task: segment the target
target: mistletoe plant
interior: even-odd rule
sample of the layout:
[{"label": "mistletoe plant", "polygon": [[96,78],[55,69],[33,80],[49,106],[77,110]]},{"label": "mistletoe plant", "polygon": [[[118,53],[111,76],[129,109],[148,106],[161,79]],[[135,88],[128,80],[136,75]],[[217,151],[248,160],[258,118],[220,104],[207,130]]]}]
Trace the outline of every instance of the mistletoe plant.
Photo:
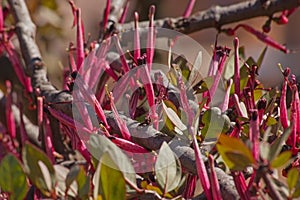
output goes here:
[{"label": "mistletoe plant", "polygon": [[[21,0],[1,1],[0,18],[0,34],[1,68],[12,68],[15,80],[7,76],[1,85],[2,97],[1,101],[0,146],[0,199],[7,199],[130,199],[268,199],[291,199],[300,197],[299,159],[300,133],[300,104],[296,77],[288,67],[278,66],[283,76],[282,87],[266,88],[257,78],[268,47],[264,48],[258,58],[247,57],[236,35],[238,29],[242,28],[268,46],[286,53],[293,52],[267,35],[273,23],[288,24],[288,18],[300,4],[294,0],[251,1],[225,7],[216,7],[191,15],[195,0],[190,0],[181,18],[154,20],[155,6],[149,7],[149,22],[139,22],[139,14],[135,11],[133,23],[125,23],[130,1],[116,0],[107,0],[98,41],[87,42],[80,10],[73,1],[69,1],[74,18],[73,25],[76,29],[76,44],[70,43],[67,52],[69,63],[65,71],[63,90],[56,89],[48,79],[43,61],[34,39],[35,27],[30,18],[25,2]],[[180,36],[176,34],[169,39],[167,54],[161,54],[167,62],[164,68],[156,66],[156,58],[160,52],[156,50],[157,39],[164,36],[157,28],[166,28],[187,34],[209,27],[216,27],[220,34],[235,35],[231,48],[222,46],[216,40],[209,63],[207,75],[201,75],[203,55],[200,50],[194,62],[190,62],[184,55],[178,55],[174,49]],[[246,24],[240,24],[232,28],[223,28],[223,25],[258,16],[269,16],[261,31]],[[12,39],[14,35],[18,37],[22,58]],[[133,49],[124,49],[128,42],[132,43]],[[11,24],[11,13],[16,25]],[[124,30],[132,29],[131,35]]]}]

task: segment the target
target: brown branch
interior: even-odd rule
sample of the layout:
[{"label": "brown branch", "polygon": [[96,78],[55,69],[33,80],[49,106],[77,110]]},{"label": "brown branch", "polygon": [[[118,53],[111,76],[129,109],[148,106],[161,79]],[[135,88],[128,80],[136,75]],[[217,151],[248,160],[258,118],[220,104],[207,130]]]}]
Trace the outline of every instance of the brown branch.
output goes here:
[{"label": "brown branch", "polygon": [[[182,33],[187,34],[193,33],[204,29],[211,28],[215,28],[219,29],[221,26],[232,23],[244,20],[262,16],[272,16],[274,13],[293,8],[300,6],[300,0],[255,0],[253,1],[246,1],[228,6],[223,7],[221,6],[214,6],[206,10],[197,12],[188,18],[179,17],[177,18],[170,18],[160,19],[155,21],[155,26],[157,27],[171,29]],[[118,31],[131,30],[134,26],[133,21],[116,27]],[[148,21],[138,23],[140,28],[147,28],[149,23]],[[141,34],[146,34],[146,31],[141,30]],[[158,33],[157,37],[165,35],[159,35],[162,33]]]},{"label": "brown branch", "polygon": [[60,91],[55,88],[49,81],[47,77],[47,72],[45,67],[38,47],[35,41],[35,37],[36,27],[32,21],[29,14],[25,1],[21,0],[9,0],[10,9],[13,15],[15,20],[16,34],[19,41],[23,59],[24,59],[26,67],[26,71],[31,78],[32,86],[35,90],[38,89],[41,94],[44,98],[47,103],[55,104],[54,106],[58,109],[67,113],[71,113],[71,107],[55,103],[67,102],[71,102],[72,98],[71,94],[65,91]]}]

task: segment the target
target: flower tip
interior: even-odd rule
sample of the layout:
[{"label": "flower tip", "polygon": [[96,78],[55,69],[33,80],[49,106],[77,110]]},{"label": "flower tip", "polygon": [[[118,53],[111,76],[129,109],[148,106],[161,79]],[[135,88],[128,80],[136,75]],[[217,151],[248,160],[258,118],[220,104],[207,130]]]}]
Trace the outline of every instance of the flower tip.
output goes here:
[{"label": "flower tip", "polygon": [[134,26],[136,30],[138,28],[139,16],[138,12],[135,12],[134,15]]},{"label": "flower tip", "polygon": [[238,37],[235,37],[234,40],[234,46],[237,47],[239,46],[239,41]]},{"label": "flower tip", "polygon": [[152,16],[154,15],[155,11],[155,6],[153,5],[151,5],[149,9],[149,15]]},{"label": "flower tip", "polygon": [[287,67],[284,71],[283,74],[286,78],[287,77],[290,75],[290,68]]},{"label": "flower tip", "polygon": [[139,21],[139,16],[138,12],[134,12],[134,19],[135,21]]},{"label": "flower tip", "polygon": [[5,83],[7,89],[7,93],[10,93],[12,88],[12,85],[10,81],[8,80],[6,80]]},{"label": "flower tip", "polygon": [[230,36],[234,36],[235,34],[235,30],[231,28],[227,28],[229,29],[224,30],[227,35]]}]

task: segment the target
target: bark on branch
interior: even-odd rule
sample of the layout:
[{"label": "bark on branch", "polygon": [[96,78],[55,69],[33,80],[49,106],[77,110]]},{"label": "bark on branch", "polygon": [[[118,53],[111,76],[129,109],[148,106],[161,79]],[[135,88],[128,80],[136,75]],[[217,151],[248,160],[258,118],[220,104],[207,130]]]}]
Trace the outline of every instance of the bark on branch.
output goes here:
[{"label": "bark on branch", "polygon": [[[224,25],[244,20],[262,16],[271,16],[275,13],[288,9],[295,8],[300,6],[300,0],[255,0],[253,1],[246,1],[228,6],[214,6],[206,10],[197,12],[188,18],[179,17],[177,18],[167,18],[156,20],[154,24],[157,27],[170,29],[186,34],[190,34],[204,29],[211,28],[219,28]],[[117,31],[131,30],[134,26],[134,22],[132,22],[116,26]],[[149,26],[149,21],[139,22],[139,28],[145,28]],[[146,34],[146,31],[145,31],[140,34]],[[159,34],[156,36],[164,36]]]},{"label": "bark on branch", "polygon": [[35,24],[32,21],[29,14],[25,1],[21,0],[9,0],[10,9],[14,17],[17,37],[20,44],[20,48],[22,53],[22,56],[25,62],[26,68],[25,66],[26,71],[31,78],[32,87],[36,90],[37,88],[41,94],[44,98],[47,103],[55,104],[54,106],[60,110],[67,112],[70,112],[71,108],[67,106],[55,103],[71,102],[72,98],[71,94],[65,91],[61,91],[57,90],[47,78],[47,71],[42,59],[40,52],[35,40],[36,28]]}]

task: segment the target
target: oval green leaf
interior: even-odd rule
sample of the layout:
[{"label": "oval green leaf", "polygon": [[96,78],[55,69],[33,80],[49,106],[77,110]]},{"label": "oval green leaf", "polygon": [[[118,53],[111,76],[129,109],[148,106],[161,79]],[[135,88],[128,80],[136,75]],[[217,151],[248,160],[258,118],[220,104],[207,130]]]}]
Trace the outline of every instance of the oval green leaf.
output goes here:
[{"label": "oval green leaf", "polygon": [[23,200],[26,196],[28,190],[27,179],[26,181],[26,176],[18,159],[13,155],[9,153],[2,160],[0,166],[0,184],[1,190],[6,192],[10,194],[10,199]]},{"label": "oval green leaf", "polygon": [[110,156],[108,152],[104,153],[99,164],[100,165],[102,165],[97,168],[100,168],[100,176],[97,176],[99,180],[95,180],[95,182],[100,182],[99,186],[100,185],[102,196],[105,200],[124,200],[126,192],[125,181],[123,174],[121,171],[119,171],[118,167]]},{"label": "oval green leaf", "polygon": [[297,182],[299,179],[299,172],[297,168],[293,168],[289,170],[287,176],[287,181],[288,187],[290,191],[296,186]]},{"label": "oval green leaf", "polygon": [[24,167],[25,171],[28,175],[28,176],[31,181],[45,196],[49,197],[52,195],[51,194],[55,193],[55,184],[56,186],[55,172],[54,168],[51,162],[45,153],[33,145],[29,143],[26,143],[23,148],[22,153],[22,158],[24,163]]},{"label": "oval green leaf", "polygon": [[224,134],[221,134],[218,141],[217,145],[217,149],[218,151],[221,155],[224,161],[231,170],[241,170],[245,168],[247,166],[249,166],[255,163],[255,161],[251,152],[248,148],[240,139],[231,137]]},{"label": "oval green leaf", "polygon": [[168,144],[164,142],[161,147],[159,152],[155,166],[155,172],[159,185],[163,188],[166,193],[175,189],[179,185],[181,178],[181,167],[179,162],[176,156],[170,148]]},{"label": "oval green leaf", "polygon": [[291,151],[285,151],[281,153],[271,162],[271,167],[274,168],[278,168],[283,166],[291,159],[292,153]]}]

